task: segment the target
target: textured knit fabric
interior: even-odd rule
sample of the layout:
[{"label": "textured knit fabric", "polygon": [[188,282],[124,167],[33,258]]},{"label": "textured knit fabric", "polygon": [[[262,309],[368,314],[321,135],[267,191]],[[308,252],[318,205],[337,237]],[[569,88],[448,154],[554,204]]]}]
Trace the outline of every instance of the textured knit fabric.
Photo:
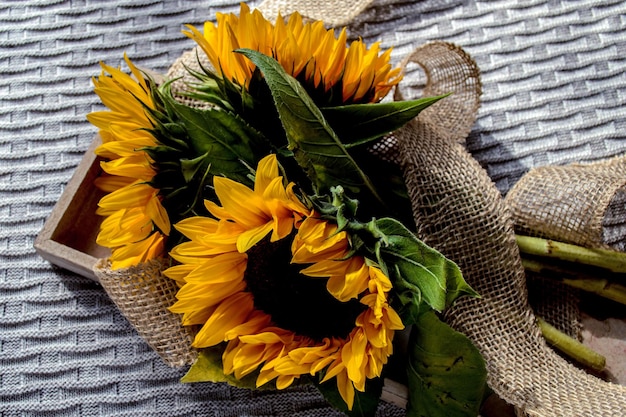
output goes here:
[{"label": "textured knit fabric", "polygon": [[[85,120],[85,114],[102,108],[92,90],[90,78],[100,72],[98,61],[120,66],[124,52],[140,66],[162,72],[194,43],[179,33],[184,24],[214,19],[215,13],[239,10],[237,0],[132,0],[120,1],[0,0],[0,416],[338,416],[312,388],[293,388],[281,392],[240,390],[221,384],[179,384],[184,370],[169,368],[142,340],[106,296],[99,284],[51,265],[36,254],[32,244],[97,131]],[[451,0],[431,1],[380,0],[373,3],[350,25],[350,35],[396,47],[392,55],[397,63],[416,46],[431,40],[446,40],[462,46],[482,69],[483,100],[478,119],[466,143],[504,195],[527,170],[537,166],[598,160],[626,153],[626,1]],[[401,416],[403,411],[382,403],[379,416]]]}]

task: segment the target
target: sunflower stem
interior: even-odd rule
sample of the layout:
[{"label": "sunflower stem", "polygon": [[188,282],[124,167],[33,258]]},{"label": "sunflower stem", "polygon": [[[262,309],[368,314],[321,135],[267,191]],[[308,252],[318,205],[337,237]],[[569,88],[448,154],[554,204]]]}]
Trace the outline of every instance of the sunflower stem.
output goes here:
[{"label": "sunflower stem", "polygon": [[517,244],[520,250],[523,254],[534,255],[545,257],[554,258],[565,261],[585,264],[602,268],[618,273],[626,273],[626,253],[611,250],[596,248],[587,248],[554,240],[520,235],[516,235]]},{"label": "sunflower stem", "polygon": [[606,358],[602,355],[591,349],[575,339],[558,330],[541,318],[537,318],[537,322],[544,338],[554,348],[560,351],[579,363],[597,371],[602,371],[606,364]]},{"label": "sunflower stem", "polygon": [[565,268],[535,260],[522,258],[522,263],[525,269],[536,273],[540,273],[549,278],[558,280],[564,284],[587,292],[592,293],[613,301],[626,305],[626,286],[614,282],[608,278],[599,278],[593,275],[583,272],[570,270]]}]

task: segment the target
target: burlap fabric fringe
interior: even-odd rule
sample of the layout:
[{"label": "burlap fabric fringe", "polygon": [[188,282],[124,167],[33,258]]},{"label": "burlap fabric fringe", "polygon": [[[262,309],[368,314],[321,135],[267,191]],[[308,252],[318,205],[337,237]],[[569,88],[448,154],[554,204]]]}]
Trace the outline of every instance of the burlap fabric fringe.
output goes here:
[{"label": "burlap fabric fringe", "polygon": [[172,280],[164,276],[162,272],[164,266],[162,261],[155,260],[129,268],[112,270],[108,260],[103,259],[98,261],[94,267],[95,274],[102,286],[121,312],[153,350],[170,366],[179,367],[193,363],[197,356],[197,352],[190,347],[194,336],[191,328],[181,326],[181,315],[171,313],[168,309],[176,300],[175,296],[178,290],[177,284]]},{"label": "burlap fabric fringe", "polygon": [[[499,192],[487,174],[464,148],[464,141],[474,122],[479,103],[480,83],[479,71],[472,59],[459,48],[446,43],[436,42],[417,49],[406,61],[420,64],[429,79],[423,94],[431,95],[449,92],[455,93],[433,106],[396,134],[390,146],[384,148],[404,169],[420,237],[459,264],[467,281],[482,295],[480,299],[463,299],[448,312],[446,319],[451,325],[471,338],[486,359],[489,385],[502,398],[528,416],[623,416],[626,402],[626,388],[605,382],[578,369],[560,357],[545,343],[535,322],[535,317],[528,301],[524,270],[516,244],[511,214]],[[119,307],[154,347],[158,343],[150,342],[149,337],[164,336],[176,345],[180,343],[189,346],[189,335],[180,327],[179,318],[167,312],[160,316],[164,323],[171,318],[178,323],[170,328],[156,328],[161,321],[145,314],[173,304],[173,293],[147,303],[141,299],[153,292],[151,285],[161,286],[164,278],[157,265],[140,266],[132,269],[147,292],[128,304],[142,301],[141,313],[136,314]],[[117,293],[108,287],[127,280],[126,271],[113,271],[99,264],[96,269],[99,278],[113,299],[123,299],[139,285],[131,283],[120,284],[121,291]],[[272,17],[280,9],[284,16],[295,10],[309,10],[295,2],[287,2],[289,9],[280,8],[283,3],[268,1],[261,6],[267,17]],[[168,73],[168,77],[183,74],[183,62],[194,66],[196,54],[192,51],[179,59]],[[310,17],[321,18],[322,4],[316,3]],[[192,351],[182,355],[187,360],[194,355]],[[313,2],[302,2],[304,6],[311,8]]]}]

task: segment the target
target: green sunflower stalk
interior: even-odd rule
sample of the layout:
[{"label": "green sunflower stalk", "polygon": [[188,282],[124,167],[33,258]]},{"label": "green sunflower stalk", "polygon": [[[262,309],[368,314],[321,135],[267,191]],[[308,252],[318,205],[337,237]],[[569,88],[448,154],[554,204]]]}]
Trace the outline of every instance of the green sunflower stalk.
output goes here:
[{"label": "green sunflower stalk", "polygon": [[170,260],[164,274],[178,284],[177,300],[169,309],[181,315],[183,325],[198,329],[192,346],[202,352],[183,381],[228,381],[239,385],[283,389],[297,382],[315,383],[330,402],[350,415],[374,415],[397,332],[413,326],[404,380],[411,390],[407,414],[476,415],[482,399],[485,377],[484,362],[470,341],[444,324],[438,316],[461,295],[477,296],[465,282],[457,266],[414,236],[411,209],[399,168],[375,155],[373,148],[442,96],[402,102],[380,102],[402,79],[401,69],[390,66],[390,50],[381,53],[378,43],[368,48],[359,39],[348,45],[346,31],[327,30],[321,22],[305,22],[298,13],[272,23],[242,3],[239,15],[218,15],[216,23],[206,22],[203,33],[191,26],[185,32],[207,56],[212,68],[187,69],[196,81],[188,85],[185,95],[203,105],[191,107],[175,99],[171,80],[159,85],[126,59],[131,75],[103,64],[103,75],[94,79],[95,90],[109,110],[87,116],[100,130],[103,144],[95,151],[104,161],[97,185],[108,194],[100,201],[98,213],[104,217],[97,243],[112,249],[111,262],[114,269],[130,267],[157,258]]}]

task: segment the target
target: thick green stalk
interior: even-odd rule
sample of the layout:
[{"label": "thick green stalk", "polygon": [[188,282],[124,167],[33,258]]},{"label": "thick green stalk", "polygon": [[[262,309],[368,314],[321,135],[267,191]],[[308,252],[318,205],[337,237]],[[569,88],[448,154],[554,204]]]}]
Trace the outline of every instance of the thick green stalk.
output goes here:
[{"label": "thick green stalk", "polygon": [[543,335],[543,336],[550,345],[581,364],[597,371],[602,371],[606,364],[606,358],[602,355],[596,352],[575,339],[560,331],[540,318],[536,319]]},{"label": "thick green stalk", "polygon": [[592,249],[548,239],[519,235],[516,237],[519,248],[522,253],[530,255],[534,255],[559,259],[564,261],[581,263],[587,265],[603,268],[618,273],[626,273],[626,253],[603,249]]},{"label": "thick green stalk", "polygon": [[556,279],[566,285],[580,289],[587,292],[592,293],[619,303],[626,305],[626,286],[616,283],[609,279],[605,278],[599,278],[592,275],[535,260],[522,258],[522,264],[526,270],[542,274],[547,277]]},{"label": "thick green stalk", "polygon": [[605,279],[590,280],[564,279],[563,282],[567,285],[589,292],[599,295],[603,297],[620,303],[626,305],[626,288],[625,286],[613,283]]}]

